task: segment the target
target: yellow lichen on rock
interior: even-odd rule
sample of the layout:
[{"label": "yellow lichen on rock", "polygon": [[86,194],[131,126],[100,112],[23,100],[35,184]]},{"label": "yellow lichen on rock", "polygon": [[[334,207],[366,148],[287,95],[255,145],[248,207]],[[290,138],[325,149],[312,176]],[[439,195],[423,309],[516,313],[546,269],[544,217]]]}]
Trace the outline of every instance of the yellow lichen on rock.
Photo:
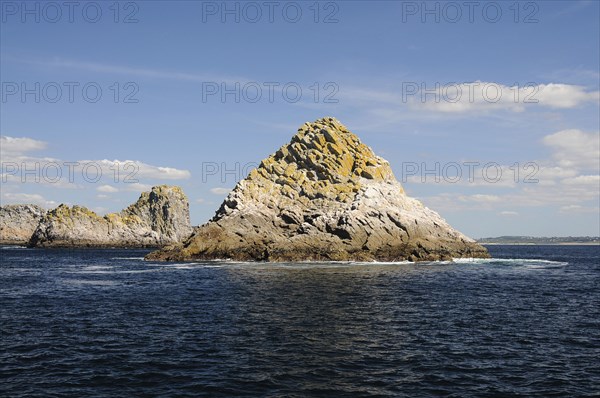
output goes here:
[{"label": "yellow lichen on rock", "polygon": [[257,191],[264,190],[263,194],[272,193],[272,186],[263,181],[267,180],[280,186],[278,191],[286,197],[296,198],[299,192],[311,199],[322,197],[335,198],[339,196],[345,201],[352,197],[352,194],[358,192],[361,178],[380,181],[394,180],[394,176],[388,163],[375,155],[371,149],[360,141],[360,139],[334,118],[324,118],[312,123],[305,123],[292,138],[290,142],[262,161],[258,167],[250,172],[247,180],[257,182],[262,179],[263,183],[254,184],[251,189],[251,197],[258,197]]}]

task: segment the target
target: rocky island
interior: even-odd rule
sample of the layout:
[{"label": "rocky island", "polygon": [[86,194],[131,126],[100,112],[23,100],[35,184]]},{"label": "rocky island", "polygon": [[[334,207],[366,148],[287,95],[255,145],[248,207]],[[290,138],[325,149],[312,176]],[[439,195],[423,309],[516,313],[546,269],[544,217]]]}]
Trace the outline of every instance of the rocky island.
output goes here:
[{"label": "rocky island", "polygon": [[435,212],[405,194],[404,189],[395,178],[388,162],[378,156],[335,118],[324,118],[302,126],[287,144],[266,159],[232,190],[209,222],[197,228],[190,238],[179,244],[167,246],[148,255],[146,259],[172,261],[220,259],[270,261],[413,261],[446,260],[455,257],[490,257],[485,248],[454,229]]},{"label": "rocky island", "polygon": [[158,247],[179,242],[190,236],[192,229],[190,223],[188,199],[179,187],[162,185],[154,187],[148,192],[143,192],[137,201],[122,211],[101,216],[84,207],[76,205],[71,207],[63,204],[52,210],[46,211],[36,205],[7,205],[0,208],[0,244],[25,244],[32,247]]},{"label": "rocky island", "polygon": [[36,247],[158,247],[178,242],[188,237],[192,232],[189,215],[189,203],[183,191],[178,187],[162,185],[154,187],[150,192],[143,192],[137,201],[119,213],[111,213],[101,217],[87,208],[77,205],[72,207],[62,204],[56,208],[47,212],[40,221],[28,242],[28,246]]},{"label": "rocky island", "polygon": [[23,245],[27,243],[44,215],[47,211],[37,205],[27,204],[21,205],[10,205],[0,206],[0,244],[7,245]]}]

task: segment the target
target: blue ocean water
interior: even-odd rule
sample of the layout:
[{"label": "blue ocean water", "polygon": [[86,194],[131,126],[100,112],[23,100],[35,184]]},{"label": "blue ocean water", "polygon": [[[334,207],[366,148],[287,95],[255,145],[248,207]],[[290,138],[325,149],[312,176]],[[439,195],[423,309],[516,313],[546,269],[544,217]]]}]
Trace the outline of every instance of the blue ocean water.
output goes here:
[{"label": "blue ocean water", "polygon": [[598,397],[600,393],[600,246],[490,246],[491,260],[460,260],[454,263],[336,264],[157,263],[142,261],[147,250],[51,250],[4,247],[0,249],[0,397],[112,397],[157,396],[197,397],[266,396],[270,397],[351,396],[435,397]]}]

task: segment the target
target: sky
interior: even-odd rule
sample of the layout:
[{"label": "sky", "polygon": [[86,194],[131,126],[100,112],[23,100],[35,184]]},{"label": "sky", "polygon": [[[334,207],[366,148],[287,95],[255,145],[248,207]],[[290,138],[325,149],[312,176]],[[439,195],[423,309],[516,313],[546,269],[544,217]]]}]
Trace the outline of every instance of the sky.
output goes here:
[{"label": "sky", "polygon": [[1,1],[0,6],[0,139],[2,204],[34,203],[50,209],[62,203],[83,205],[101,214],[121,210],[155,184],[181,185],[189,198],[192,224],[199,225],[210,219],[227,194],[256,164],[288,142],[302,123],[334,115],[378,154],[388,160],[407,193],[441,214],[453,226],[473,238],[506,235],[555,236],[600,235],[600,111],[600,1],[476,1],[472,2],[354,1],[278,1],[268,2],[154,1],[93,2]]}]

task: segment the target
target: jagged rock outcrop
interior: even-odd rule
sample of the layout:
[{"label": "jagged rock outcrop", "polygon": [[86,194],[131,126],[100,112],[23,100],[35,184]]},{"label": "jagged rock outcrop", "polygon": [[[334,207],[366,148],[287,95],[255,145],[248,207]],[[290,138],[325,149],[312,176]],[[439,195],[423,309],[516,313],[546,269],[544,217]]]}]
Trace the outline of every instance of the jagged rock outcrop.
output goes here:
[{"label": "jagged rock outcrop", "polygon": [[184,244],[170,246],[148,255],[147,259],[160,260],[223,259],[275,261],[332,260],[382,261],[417,260],[435,260],[469,256],[488,257],[487,250],[451,227],[439,215],[408,196],[395,178],[388,162],[378,156],[345,127],[332,117],[303,125],[289,143],[267,158],[233,189],[211,220],[197,229]]},{"label": "jagged rock outcrop", "polygon": [[41,219],[47,212],[37,205],[27,204],[23,205],[6,205],[0,207],[0,244],[7,244],[22,245],[27,243],[32,235]]},{"label": "jagged rock outcrop", "polygon": [[182,190],[178,187],[163,186],[153,187],[150,192],[143,192],[138,201],[119,213],[112,213],[104,216],[100,216],[84,207],[78,206],[71,207],[62,204],[55,209],[49,211],[40,221],[29,242],[28,246],[45,247],[74,247],[79,246],[102,247],[156,247],[179,242],[190,236],[192,229],[190,225],[188,200]]}]

